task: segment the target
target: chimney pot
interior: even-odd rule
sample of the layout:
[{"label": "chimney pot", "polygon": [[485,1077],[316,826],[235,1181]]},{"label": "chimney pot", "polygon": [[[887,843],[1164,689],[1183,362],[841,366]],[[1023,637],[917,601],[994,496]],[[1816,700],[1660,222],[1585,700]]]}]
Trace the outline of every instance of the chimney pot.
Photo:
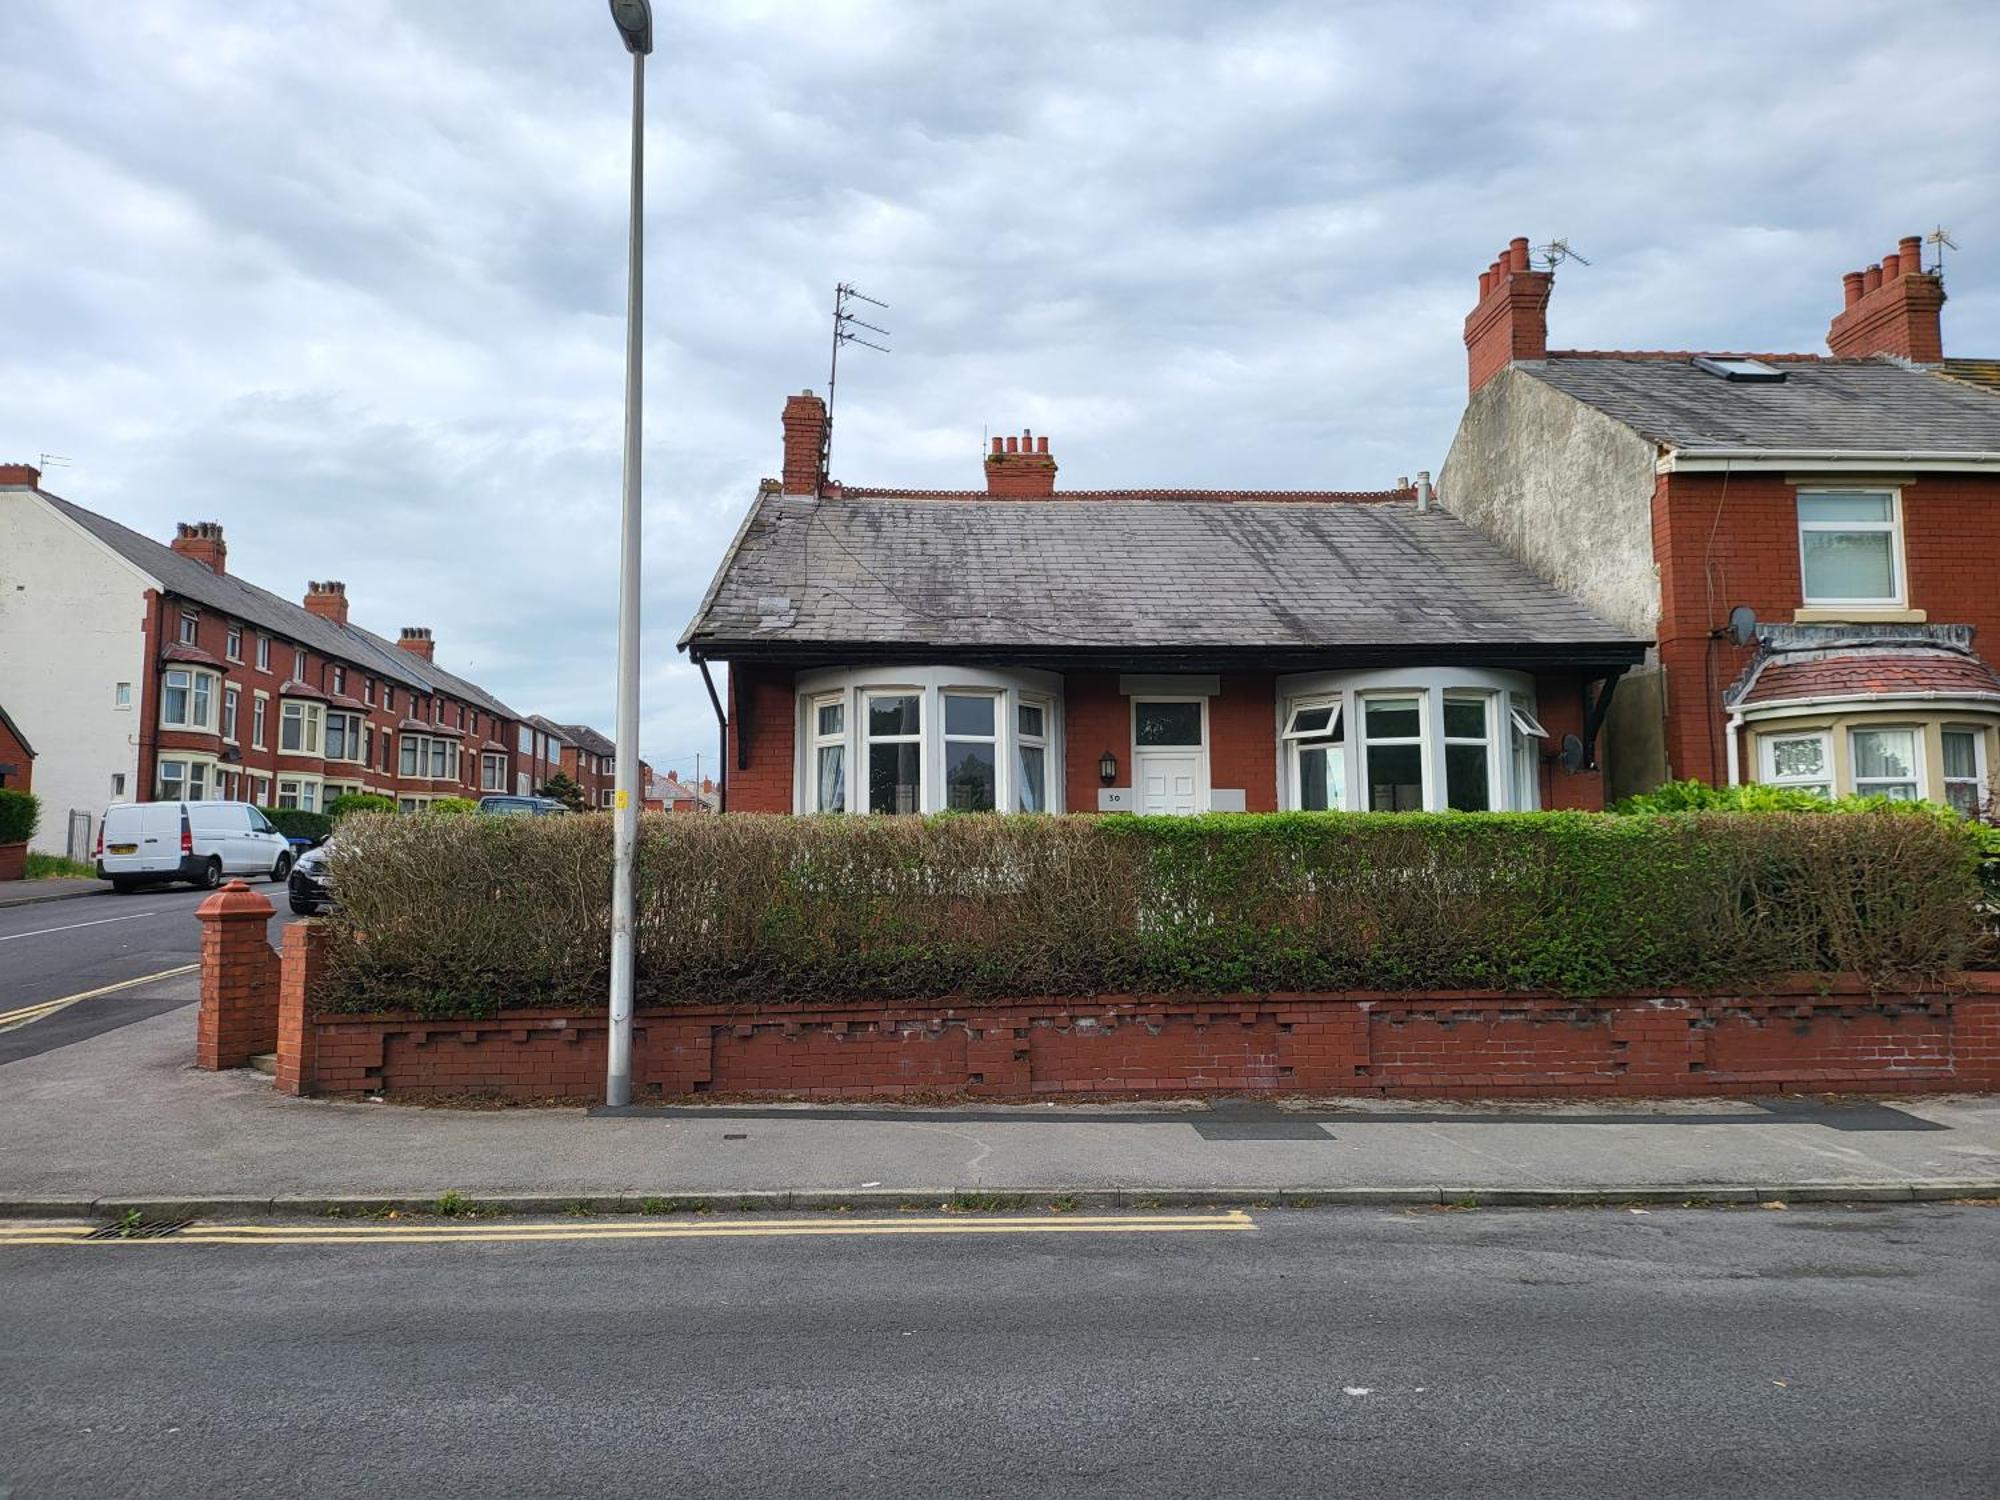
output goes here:
[{"label": "chimney pot", "polygon": [[1037,439],[1037,453],[1041,455],[1047,455],[1049,452],[1049,438],[1045,435]]},{"label": "chimney pot", "polygon": [[1859,271],[1851,271],[1843,275],[1843,291],[1845,305],[1851,306],[1860,300],[1863,294],[1863,273]]},{"label": "chimney pot", "polygon": [[1018,452],[1018,439],[1010,435],[1006,439],[1005,451],[1010,454]]},{"label": "chimney pot", "polygon": [[1878,264],[1873,264],[1866,267],[1863,272],[1864,282],[1864,294],[1878,290],[1882,283],[1882,267]]},{"label": "chimney pot", "polygon": [[1003,438],[997,435],[992,437],[991,442],[991,452],[996,455],[1003,452]]},{"label": "chimney pot", "polygon": [[1906,236],[1899,240],[1897,249],[1875,264],[1843,276],[1843,306],[1831,323],[1827,337],[1828,349],[1838,358],[1862,358],[1887,355],[1922,364],[1943,360],[1941,312],[1945,297],[1940,278],[1923,273],[1921,237]]},{"label": "chimney pot", "polygon": [[1920,236],[1907,236],[1900,239],[1898,249],[1901,263],[1904,274],[1921,274],[1923,269],[1922,262],[1922,240]]},{"label": "chimney pot", "polygon": [[175,536],[170,544],[171,550],[209,568],[218,574],[225,574],[227,549],[222,526],[217,522],[178,523]]},{"label": "chimney pot", "polygon": [[1881,264],[1882,278],[1885,283],[1892,282],[1900,278],[1903,272],[1899,254],[1893,253],[1885,256]]},{"label": "chimney pot", "polygon": [[1434,492],[1430,472],[1419,470],[1417,477],[1416,497],[1418,511],[1427,511],[1431,509],[1434,497]]},{"label": "chimney pot", "polygon": [[1528,238],[1517,235],[1480,276],[1480,300],[1464,324],[1464,340],[1467,348],[1469,389],[1475,391],[1516,360],[1541,360],[1548,353],[1546,308],[1553,279],[1551,271],[1534,269],[1530,263]]},{"label": "chimney pot", "polygon": [[1529,240],[1525,237],[1517,236],[1510,241],[1508,249],[1508,259],[1509,269],[1513,271],[1525,271],[1529,269]]},{"label": "chimney pot", "polygon": [[1492,284],[1492,275],[1490,269],[1479,272],[1479,285],[1481,301],[1490,292]]},{"label": "chimney pot", "polygon": [[1020,498],[1046,497],[1054,493],[1057,466],[1050,453],[1048,436],[1037,438],[1025,427],[1020,435],[993,439],[993,451],[986,460],[987,493],[992,496]]}]

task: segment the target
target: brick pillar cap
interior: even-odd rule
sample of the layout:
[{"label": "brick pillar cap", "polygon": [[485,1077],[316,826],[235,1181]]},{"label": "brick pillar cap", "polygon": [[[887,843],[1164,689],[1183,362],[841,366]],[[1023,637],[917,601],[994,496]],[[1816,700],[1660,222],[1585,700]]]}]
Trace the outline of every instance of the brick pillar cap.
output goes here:
[{"label": "brick pillar cap", "polygon": [[204,901],[197,910],[197,917],[202,920],[254,916],[267,918],[273,914],[275,909],[265,897],[254,891],[241,879],[233,879]]}]

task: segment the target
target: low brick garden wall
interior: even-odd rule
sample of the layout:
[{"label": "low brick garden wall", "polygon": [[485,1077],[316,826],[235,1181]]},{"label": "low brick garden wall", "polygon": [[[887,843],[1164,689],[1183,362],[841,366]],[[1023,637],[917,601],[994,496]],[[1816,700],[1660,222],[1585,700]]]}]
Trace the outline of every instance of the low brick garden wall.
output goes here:
[{"label": "low brick garden wall", "polygon": [[[1026,1000],[959,1008],[932,1002],[643,1009],[635,1019],[633,1078],[639,1100],[736,1093],[853,1099],[939,1094],[1032,1099],[1090,1094],[1164,1095],[1206,1091],[1422,1097],[1736,1095],[1790,1091],[2000,1090],[2000,975],[1979,973],[1929,994],[1873,992],[1852,976],[1810,976],[1758,995],[1666,993],[1567,998],[1481,992],[1319,994]],[[279,1087],[295,1094],[600,1098],[604,1087],[606,1018],[602,1012],[520,1009],[481,1020],[313,1013],[312,991],[324,963],[325,929],[307,921],[289,927],[281,965],[245,913],[244,892],[226,891],[206,904],[202,1037],[276,1038]],[[203,1044],[202,1066],[238,1066],[248,1058]]]}]

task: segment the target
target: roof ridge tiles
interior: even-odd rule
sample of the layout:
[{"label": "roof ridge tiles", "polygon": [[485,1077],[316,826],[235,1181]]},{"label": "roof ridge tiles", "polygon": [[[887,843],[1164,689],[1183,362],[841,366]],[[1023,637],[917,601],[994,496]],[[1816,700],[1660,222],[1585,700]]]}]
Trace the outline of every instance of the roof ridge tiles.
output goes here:
[{"label": "roof ridge tiles", "polygon": [[1173,501],[1216,503],[1413,503],[1417,496],[1414,488],[1363,491],[1133,488],[1088,490],[1057,490],[1047,495],[1027,497],[997,496],[985,490],[959,490],[896,488],[848,485],[831,487],[837,492],[832,498],[903,499],[966,501],[987,501],[1012,506],[1030,503]]},{"label": "roof ridge tiles", "polygon": [[1810,352],[1757,352],[1711,349],[1657,349],[1641,350],[1553,349],[1546,352],[1546,359],[1661,360],[1691,360],[1701,357],[1799,363],[1862,363],[1863,359],[1842,359]]}]

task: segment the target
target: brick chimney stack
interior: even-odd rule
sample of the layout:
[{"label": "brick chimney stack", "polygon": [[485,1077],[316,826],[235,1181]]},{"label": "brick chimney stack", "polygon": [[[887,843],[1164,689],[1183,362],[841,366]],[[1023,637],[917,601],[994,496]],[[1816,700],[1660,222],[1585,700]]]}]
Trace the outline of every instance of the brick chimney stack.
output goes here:
[{"label": "brick chimney stack", "polygon": [[1046,497],[1054,494],[1057,465],[1049,453],[1049,439],[1045,436],[1037,439],[1025,428],[1020,437],[994,437],[985,464],[988,494],[997,497],[1020,498]]},{"label": "brick chimney stack", "polygon": [[1939,274],[1922,271],[1922,241],[1920,236],[1907,236],[1879,263],[1843,276],[1844,308],[1831,322],[1827,338],[1828,349],[1837,357],[1857,358],[1886,353],[1920,363],[1942,362],[1941,309],[1946,299]]},{"label": "brick chimney stack", "polygon": [[222,527],[219,522],[208,521],[195,523],[179,523],[170,546],[173,551],[207,567],[217,574],[225,574],[227,550]]},{"label": "brick chimney stack", "polygon": [[24,463],[0,463],[0,487],[24,486],[33,489],[38,489],[41,473],[37,467]]},{"label": "brick chimney stack", "polygon": [[347,626],[349,613],[344,581],[310,582],[302,605],[308,612],[342,627]]},{"label": "brick chimney stack", "polygon": [[1541,360],[1547,353],[1547,306],[1553,284],[1553,271],[1530,269],[1528,238],[1516,236],[1479,278],[1479,301],[1463,327],[1468,358],[1469,390],[1475,392],[1514,360]]},{"label": "brick chimney stack", "polygon": [[783,493],[818,496],[827,478],[822,469],[829,421],[825,403],[809,389],[787,399],[783,415],[784,448],[782,481]]},{"label": "brick chimney stack", "polygon": [[434,643],[431,630],[427,627],[402,627],[397,645],[401,648],[429,662],[434,660]]}]

